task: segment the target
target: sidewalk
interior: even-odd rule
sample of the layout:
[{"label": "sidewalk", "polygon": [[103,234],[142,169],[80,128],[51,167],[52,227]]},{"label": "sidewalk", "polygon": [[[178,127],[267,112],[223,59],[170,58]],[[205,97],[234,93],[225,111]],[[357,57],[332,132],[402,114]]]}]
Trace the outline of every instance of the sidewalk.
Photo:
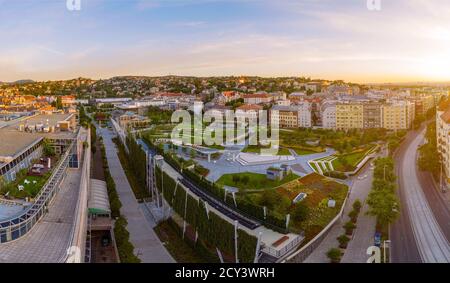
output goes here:
[{"label": "sidewalk", "polygon": [[[339,248],[339,243],[336,238],[345,233],[345,230],[342,228],[345,222],[349,221],[348,213],[353,209],[352,206],[355,200],[359,199],[363,204],[371,188],[373,176],[373,171],[369,169],[367,165],[358,176],[368,175],[362,181],[355,178],[351,187],[349,198],[344,209],[342,220],[337,222],[331,229],[328,234],[322,242],[304,262],[307,263],[327,263],[330,262],[326,254],[330,248]],[[342,258],[341,262],[352,262],[365,263],[367,259],[366,253],[366,249],[373,244],[372,241],[375,230],[375,218],[364,215],[368,207],[364,204],[357,221],[357,228]]]},{"label": "sidewalk", "polygon": [[171,263],[175,262],[174,260],[164,247],[152,228],[156,223],[150,223],[151,219],[145,217],[143,212],[135,197],[129,184],[117,154],[117,150],[112,140],[112,133],[107,129],[98,129],[103,138],[110,172],[115,182],[118,195],[122,204],[121,213],[128,221],[127,229],[130,234],[130,241],[134,246],[136,255],[145,263]]}]

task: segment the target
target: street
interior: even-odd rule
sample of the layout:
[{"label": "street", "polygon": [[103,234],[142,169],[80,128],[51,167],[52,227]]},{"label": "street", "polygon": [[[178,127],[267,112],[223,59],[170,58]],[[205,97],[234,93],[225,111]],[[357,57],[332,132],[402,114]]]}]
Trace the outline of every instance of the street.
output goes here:
[{"label": "street", "polygon": [[424,136],[424,128],[419,131],[410,132],[396,154],[396,169],[399,187],[398,192],[401,202],[401,215],[397,222],[392,225],[390,234],[391,244],[391,262],[424,262],[428,263],[437,262],[450,262],[450,246],[428,202],[424,192],[423,185],[419,180],[418,172],[416,163],[418,154],[418,146],[422,143]]}]

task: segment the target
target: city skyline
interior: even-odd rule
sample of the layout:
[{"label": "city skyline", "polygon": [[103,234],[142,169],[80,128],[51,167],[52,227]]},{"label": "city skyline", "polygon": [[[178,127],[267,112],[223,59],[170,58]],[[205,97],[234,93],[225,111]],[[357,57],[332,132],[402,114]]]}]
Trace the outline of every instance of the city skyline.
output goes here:
[{"label": "city skyline", "polygon": [[415,0],[381,1],[381,11],[370,11],[365,0],[351,1],[259,1],[245,0],[225,1],[217,0],[163,1],[159,0],[113,1],[81,0],[81,11],[69,11],[64,0],[59,0],[38,2],[26,1],[0,1],[0,15],[3,19],[0,25],[0,36],[6,39],[0,49],[0,81],[12,81],[26,79],[42,81],[87,77],[95,79],[126,75],[159,76],[167,75],[212,76],[240,75],[269,77],[288,76],[303,76],[333,80],[342,80],[361,83],[404,82],[428,81],[433,82],[450,81],[450,54],[446,53],[450,46],[450,21],[446,16],[450,11],[450,3],[439,0],[431,1]]}]

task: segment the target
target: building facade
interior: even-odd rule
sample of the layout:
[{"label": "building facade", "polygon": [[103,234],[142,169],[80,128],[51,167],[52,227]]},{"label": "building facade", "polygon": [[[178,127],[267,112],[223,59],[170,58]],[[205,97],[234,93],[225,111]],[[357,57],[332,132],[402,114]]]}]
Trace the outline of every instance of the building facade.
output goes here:
[{"label": "building facade", "polygon": [[365,129],[376,128],[382,128],[382,108],[380,103],[367,103],[363,104],[363,126]]},{"label": "building facade", "polygon": [[271,120],[279,124],[279,128],[296,128],[301,127],[308,128],[312,126],[311,121],[311,106],[307,101],[298,105],[284,106],[277,105],[272,107],[270,114]]},{"label": "building facade", "polygon": [[336,106],[336,129],[340,130],[361,129],[364,127],[363,112],[363,104],[359,103],[338,103]]},{"label": "building facade", "polygon": [[321,107],[321,115],[322,123],[321,121],[322,128],[327,129],[336,129],[336,104],[331,102],[325,102]]},{"label": "building facade", "polygon": [[443,170],[447,178],[447,183],[450,177],[450,105],[444,105],[444,107],[437,109],[436,116],[436,127],[437,149],[443,166]]},{"label": "building facade", "polygon": [[415,113],[414,104],[408,101],[397,101],[389,103],[383,105],[382,108],[383,123],[382,127],[389,130],[405,130],[410,128],[414,119]]}]

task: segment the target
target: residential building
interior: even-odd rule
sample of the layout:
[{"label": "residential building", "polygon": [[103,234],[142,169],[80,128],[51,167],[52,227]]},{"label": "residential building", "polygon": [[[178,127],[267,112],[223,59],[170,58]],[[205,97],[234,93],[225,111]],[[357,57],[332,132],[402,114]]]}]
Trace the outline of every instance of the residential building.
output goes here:
[{"label": "residential building", "polygon": [[363,126],[365,129],[372,128],[382,128],[382,105],[379,103],[364,103],[363,106]]},{"label": "residential building", "polygon": [[336,102],[334,101],[325,101],[321,106],[321,124],[322,128],[327,129],[336,129]]},{"label": "residential building", "polygon": [[341,102],[336,105],[336,128],[339,130],[361,129],[364,127],[363,112],[363,104],[358,102]]},{"label": "residential building", "polygon": [[248,94],[243,97],[244,99],[244,103],[247,104],[258,104],[269,103],[272,101],[272,97],[267,94]]},{"label": "residential building", "polygon": [[270,114],[271,119],[279,123],[279,128],[286,128],[311,127],[311,106],[307,101],[298,105],[285,106],[281,106],[277,105],[272,107]]},{"label": "residential building", "polygon": [[410,128],[414,119],[415,114],[414,103],[407,101],[401,100],[403,101],[394,101],[383,105],[382,108],[383,123],[382,127],[389,130],[404,130]]},{"label": "residential building", "polygon": [[430,95],[423,95],[425,96],[420,96],[413,99],[412,101],[414,102],[415,106],[415,114],[419,116],[426,115],[427,111],[435,107],[435,100],[434,96]]},{"label": "residential building", "polygon": [[450,178],[450,104],[447,102],[442,102],[439,106],[436,113],[436,123],[437,147],[439,155],[443,165],[443,169],[448,181]]},{"label": "residential building", "polygon": [[76,97],[73,95],[66,95],[61,97],[61,102],[63,107],[69,107],[76,104]]},{"label": "residential building", "polygon": [[247,118],[248,119],[257,119],[259,116],[259,111],[264,109],[263,108],[263,107],[259,105],[253,104],[244,104],[236,109],[236,115],[237,117],[241,115]]},{"label": "residential building", "polygon": [[118,121],[121,128],[123,129],[127,129],[130,127],[138,126],[140,127],[148,125],[151,121],[146,117],[139,115],[138,115],[133,112],[126,112],[126,113],[118,117]]}]

